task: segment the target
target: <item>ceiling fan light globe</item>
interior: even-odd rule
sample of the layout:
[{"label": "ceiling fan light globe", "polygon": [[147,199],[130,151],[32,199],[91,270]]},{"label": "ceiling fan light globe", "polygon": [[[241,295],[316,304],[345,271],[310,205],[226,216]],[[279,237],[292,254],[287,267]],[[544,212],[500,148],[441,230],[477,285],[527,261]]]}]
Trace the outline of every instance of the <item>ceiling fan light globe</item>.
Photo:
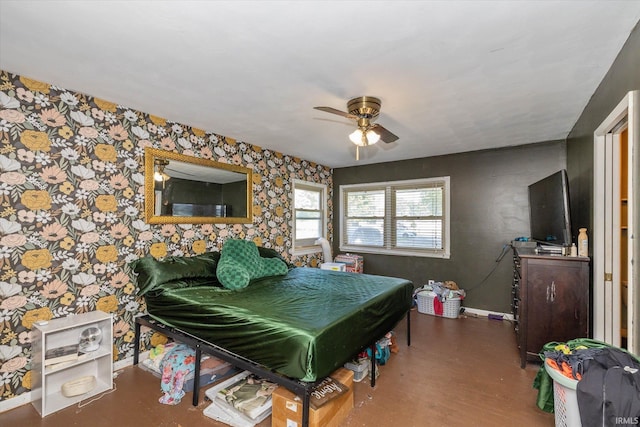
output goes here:
[{"label": "ceiling fan light globe", "polygon": [[364,146],[365,144],[362,137],[363,135],[362,131],[360,129],[356,129],[354,132],[349,135],[349,139],[356,145],[360,146]]},{"label": "ceiling fan light globe", "polygon": [[372,145],[376,143],[380,140],[380,135],[373,131],[374,130],[370,130],[366,132],[366,136],[368,143],[368,145]]},{"label": "ceiling fan light globe", "polygon": [[157,170],[154,174],[154,180],[160,182],[162,182],[164,178],[162,173],[161,173],[158,171]]}]

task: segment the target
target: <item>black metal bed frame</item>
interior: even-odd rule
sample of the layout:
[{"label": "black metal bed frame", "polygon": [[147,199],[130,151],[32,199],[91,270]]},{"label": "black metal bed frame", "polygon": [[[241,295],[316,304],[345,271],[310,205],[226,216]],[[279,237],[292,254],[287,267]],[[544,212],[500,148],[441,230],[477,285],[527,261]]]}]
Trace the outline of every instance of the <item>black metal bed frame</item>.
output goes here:
[{"label": "black metal bed frame", "polygon": [[[193,400],[193,406],[197,406],[199,398],[200,378],[200,365],[203,350],[208,354],[230,363],[238,368],[249,371],[263,378],[283,386],[296,395],[303,397],[302,427],[308,427],[309,419],[310,395],[320,380],[315,382],[306,382],[281,375],[257,363],[179,329],[168,326],[152,318],[148,315],[143,315],[135,318],[135,341],[133,365],[137,365],[139,361],[141,330],[141,326],[146,326],[167,336],[195,348],[195,354]],[[371,387],[375,387],[376,377],[375,342],[370,345],[371,351]],[[407,321],[407,345],[411,346],[410,321],[411,310],[408,310],[406,315]]]}]

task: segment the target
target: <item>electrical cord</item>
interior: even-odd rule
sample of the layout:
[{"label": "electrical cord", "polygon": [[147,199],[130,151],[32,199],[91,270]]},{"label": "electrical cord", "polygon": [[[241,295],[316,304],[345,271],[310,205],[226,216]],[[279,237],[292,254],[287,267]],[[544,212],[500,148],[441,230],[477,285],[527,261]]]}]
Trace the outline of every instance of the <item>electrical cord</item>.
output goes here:
[{"label": "electrical cord", "polygon": [[[77,405],[78,408],[81,408],[90,404],[100,399],[106,395],[114,392],[117,391],[117,385],[115,381],[113,381],[113,388],[104,392],[98,394],[97,396],[90,400],[86,401],[80,400]],[[114,379],[118,376],[117,371],[113,376]],[[88,394],[89,392],[85,393]]]},{"label": "electrical cord", "polygon": [[470,287],[465,287],[465,293],[479,287],[493,274],[508,251],[511,247],[511,244],[505,244],[502,249],[500,255],[496,258],[495,263],[493,267],[481,281],[474,285]]}]

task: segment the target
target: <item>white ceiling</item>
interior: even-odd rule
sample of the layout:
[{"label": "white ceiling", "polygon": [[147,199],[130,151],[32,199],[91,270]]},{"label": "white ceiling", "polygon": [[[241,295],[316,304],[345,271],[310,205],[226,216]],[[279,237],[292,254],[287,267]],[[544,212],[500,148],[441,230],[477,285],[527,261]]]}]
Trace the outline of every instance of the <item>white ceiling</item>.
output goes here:
[{"label": "white ceiling", "polygon": [[[56,1],[0,0],[0,68],[5,70],[115,102],[134,109],[332,167],[374,163],[560,139],[566,137],[640,17],[640,1],[201,1]],[[370,146],[356,163],[355,147],[347,138],[356,125],[347,119],[312,109],[316,106],[329,106],[345,111],[347,99],[364,95],[381,97],[383,106],[378,122],[401,138],[395,143]]]}]

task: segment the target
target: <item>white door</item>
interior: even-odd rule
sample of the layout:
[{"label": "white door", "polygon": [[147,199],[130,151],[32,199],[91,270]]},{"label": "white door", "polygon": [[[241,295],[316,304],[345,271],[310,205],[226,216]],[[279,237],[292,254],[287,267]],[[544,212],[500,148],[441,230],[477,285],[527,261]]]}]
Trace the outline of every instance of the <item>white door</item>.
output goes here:
[{"label": "white door", "polygon": [[621,342],[620,306],[621,302],[620,287],[620,249],[622,244],[620,232],[621,219],[620,190],[620,135],[623,130],[628,130],[627,229],[626,245],[628,254],[627,262],[628,282],[627,348],[636,355],[640,349],[640,330],[637,326],[640,305],[636,300],[639,294],[640,268],[634,261],[640,255],[639,238],[634,232],[640,231],[639,210],[636,206],[637,199],[634,195],[640,185],[640,91],[633,91],[628,93],[620,103],[594,133],[594,231],[593,277],[594,295],[593,301],[594,325],[594,338],[618,346]]}]

